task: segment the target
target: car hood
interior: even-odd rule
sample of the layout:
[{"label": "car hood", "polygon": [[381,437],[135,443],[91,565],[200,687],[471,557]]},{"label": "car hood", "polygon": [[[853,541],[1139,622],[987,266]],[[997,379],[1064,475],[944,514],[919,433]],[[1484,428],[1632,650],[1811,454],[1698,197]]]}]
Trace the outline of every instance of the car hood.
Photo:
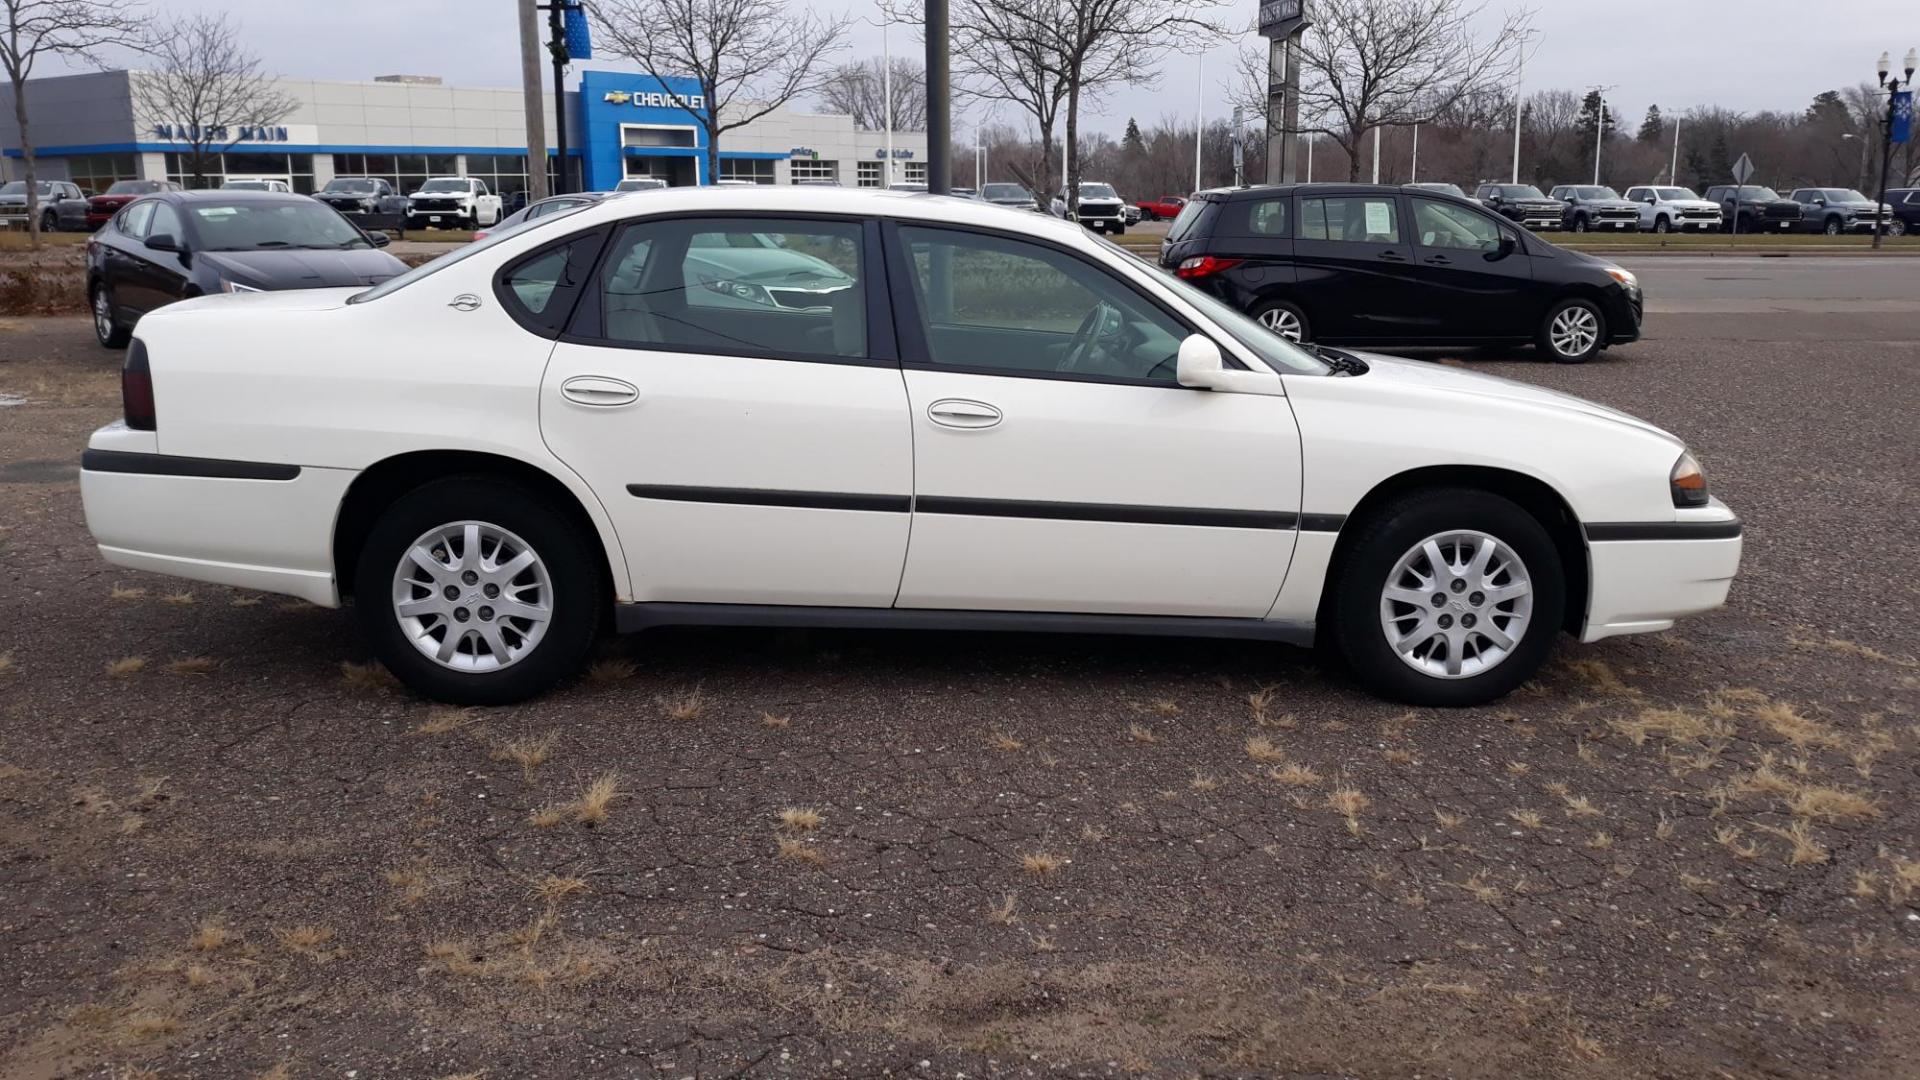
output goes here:
[{"label": "car hood", "polygon": [[1597,199],[1587,201],[1581,204],[1588,207],[1600,209],[1626,209],[1635,210],[1639,209],[1639,204],[1623,199]]},{"label": "car hood", "polygon": [[[27,200],[25,193],[14,195],[0,195],[0,206],[15,206],[24,205]],[[54,201],[51,196],[43,196],[40,201],[44,203]]]},{"label": "car hood", "polygon": [[203,251],[196,254],[226,277],[246,286],[266,290],[309,289],[377,284],[405,272],[406,266],[392,255],[378,249],[330,250]]},{"label": "car hood", "polygon": [[1374,353],[1342,350],[1365,361],[1370,369],[1363,378],[1394,382],[1416,390],[1448,392],[1577,414],[1607,421],[1670,440],[1679,451],[1685,444],[1672,434],[1630,414],[1571,395],[1446,364],[1411,360]]},{"label": "car hood", "polygon": [[1662,200],[1659,205],[1683,209],[1720,209],[1720,204],[1704,199],[1679,199],[1677,200]]},{"label": "car hood", "polygon": [[88,200],[90,204],[115,206],[122,205],[140,197],[139,195],[124,194],[120,195],[109,195],[104,194],[92,196]]},{"label": "car hood", "polygon": [[825,260],[803,253],[780,248],[715,248],[697,247],[690,251],[689,258],[715,267],[735,278],[764,285],[776,285],[786,280],[804,284],[806,278],[839,282],[852,280]]},{"label": "car hood", "polygon": [[321,191],[313,197],[324,200],[337,200],[362,201],[380,197],[377,192]]},{"label": "car hood", "polygon": [[1891,209],[1885,204],[1876,204],[1873,200],[1850,201],[1829,201],[1826,208],[1840,208],[1863,211],[1878,209]]}]

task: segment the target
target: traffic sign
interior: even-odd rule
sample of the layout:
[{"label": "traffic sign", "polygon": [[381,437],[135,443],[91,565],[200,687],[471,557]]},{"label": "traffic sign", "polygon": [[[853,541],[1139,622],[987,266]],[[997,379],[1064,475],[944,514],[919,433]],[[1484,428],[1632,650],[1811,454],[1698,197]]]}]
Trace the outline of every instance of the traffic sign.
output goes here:
[{"label": "traffic sign", "polygon": [[1742,153],[1738,161],[1733,164],[1732,169],[1733,177],[1737,184],[1745,185],[1756,170],[1750,158],[1746,153]]}]

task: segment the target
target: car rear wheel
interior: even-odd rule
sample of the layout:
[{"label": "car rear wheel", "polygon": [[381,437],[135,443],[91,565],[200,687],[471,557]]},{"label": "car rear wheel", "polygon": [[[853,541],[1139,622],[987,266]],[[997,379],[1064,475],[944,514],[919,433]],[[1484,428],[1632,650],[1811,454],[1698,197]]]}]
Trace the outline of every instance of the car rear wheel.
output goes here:
[{"label": "car rear wheel", "polygon": [[105,284],[98,284],[93,288],[90,300],[90,306],[96,337],[102,346],[109,349],[121,349],[126,347],[130,340],[130,331],[120,326],[114,316],[114,307],[110,291]]},{"label": "car rear wheel", "polygon": [[1451,488],[1411,493],[1370,514],[1361,524],[1336,573],[1331,600],[1334,644],[1360,679],[1377,692],[1415,705],[1449,707],[1479,705],[1501,697],[1532,676],[1549,654],[1567,603],[1559,553],[1547,532],[1532,515],[1507,499],[1477,489]]},{"label": "car rear wheel", "polygon": [[1297,343],[1311,340],[1309,323],[1303,311],[1292,303],[1275,300],[1269,300],[1256,305],[1250,313],[1261,325],[1289,340]]},{"label": "car rear wheel", "polygon": [[517,485],[491,477],[467,476],[434,481],[400,498],[377,520],[361,550],[354,594],[360,619],[378,657],[403,683],[427,698],[462,705],[500,705],[536,696],[580,669],[597,631],[606,594],[599,555],[580,528],[553,506]]},{"label": "car rear wheel", "polygon": [[1554,305],[1543,319],[1536,344],[1554,360],[1561,363],[1584,363],[1598,353],[1605,339],[1605,317],[1593,302],[1580,298],[1567,298]]}]

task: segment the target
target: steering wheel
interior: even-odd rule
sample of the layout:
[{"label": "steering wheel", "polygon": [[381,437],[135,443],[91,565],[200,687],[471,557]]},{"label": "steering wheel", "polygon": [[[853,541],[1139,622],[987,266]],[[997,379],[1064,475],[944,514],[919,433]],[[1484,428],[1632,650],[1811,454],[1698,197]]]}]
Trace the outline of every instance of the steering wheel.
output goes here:
[{"label": "steering wheel", "polygon": [[1111,322],[1117,324],[1120,320],[1118,311],[1105,301],[1099,301],[1083,318],[1055,370],[1059,372],[1084,373],[1082,365],[1091,355],[1094,345]]}]

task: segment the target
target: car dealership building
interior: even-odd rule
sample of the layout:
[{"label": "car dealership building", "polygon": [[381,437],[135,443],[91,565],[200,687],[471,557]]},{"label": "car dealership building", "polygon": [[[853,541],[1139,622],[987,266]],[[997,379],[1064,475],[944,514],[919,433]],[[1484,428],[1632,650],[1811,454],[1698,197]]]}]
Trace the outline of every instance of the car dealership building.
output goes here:
[{"label": "car dealership building", "polygon": [[[526,188],[527,158],[522,94],[517,88],[462,88],[415,76],[384,76],[368,82],[278,81],[298,105],[273,124],[245,128],[220,159],[219,177],[284,178],[296,191],[313,192],[336,176],[381,176],[410,192],[429,175],[474,175],[506,195]],[[705,131],[695,116],[708,108],[696,82],[599,69],[577,70],[576,89],[567,93],[570,187],[608,191],[623,177],[654,176],[678,186],[734,179],[763,183],[828,181],[851,187],[886,185],[887,139],[885,132],[857,129],[849,116],[809,114],[786,105],[723,135],[717,177],[707,175]],[[39,175],[98,191],[121,179],[169,179],[190,184],[180,126],[192,118],[142,116],[134,86],[140,72],[110,71],[31,80],[28,104]],[[925,182],[926,133],[894,132],[892,181]],[[21,176],[20,140],[9,90],[0,85],[0,160],[7,179]],[[549,173],[553,172],[552,98],[547,94]]]}]

